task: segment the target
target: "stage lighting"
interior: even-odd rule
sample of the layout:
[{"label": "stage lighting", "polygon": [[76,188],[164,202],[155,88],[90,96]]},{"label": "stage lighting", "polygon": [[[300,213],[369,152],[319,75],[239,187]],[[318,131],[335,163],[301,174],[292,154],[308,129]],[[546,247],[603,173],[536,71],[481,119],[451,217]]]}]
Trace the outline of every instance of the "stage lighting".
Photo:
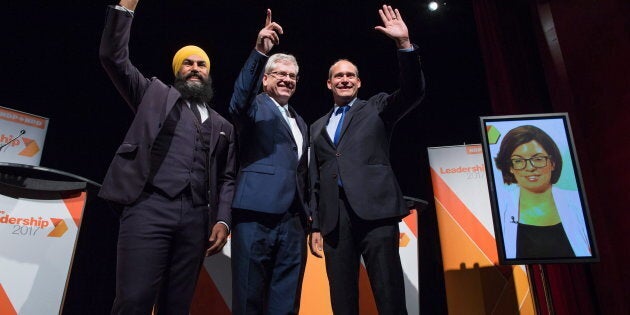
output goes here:
[{"label": "stage lighting", "polygon": [[435,11],[439,8],[439,4],[435,1],[430,1],[428,5],[428,9],[431,11]]}]

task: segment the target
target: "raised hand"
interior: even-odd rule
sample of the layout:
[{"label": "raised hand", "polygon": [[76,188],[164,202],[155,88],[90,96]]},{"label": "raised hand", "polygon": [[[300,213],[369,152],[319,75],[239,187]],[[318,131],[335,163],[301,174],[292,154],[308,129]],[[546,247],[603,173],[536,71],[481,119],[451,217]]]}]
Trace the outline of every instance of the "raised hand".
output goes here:
[{"label": "raised hand", "polygon": [[264,54],[268,54],[275,45],[279,44],[279,34],[283,34],[282,27],[278,24],[272,21],[272,14],[270,9],[267,9],[267,14],[264,28],[260,30],[257,37],[255,49],[260,52]]},{"label": "raised hand", "polygon": [[401,15],[397,9],[392,9],[392,7],[387,5],[383,5],[383,8],[378,10],[384,26],[376,26],[375,29],[381,32],[391,38],[395,40],[398,48],[401,49],[412,48],[407,27],[403,20]]}]

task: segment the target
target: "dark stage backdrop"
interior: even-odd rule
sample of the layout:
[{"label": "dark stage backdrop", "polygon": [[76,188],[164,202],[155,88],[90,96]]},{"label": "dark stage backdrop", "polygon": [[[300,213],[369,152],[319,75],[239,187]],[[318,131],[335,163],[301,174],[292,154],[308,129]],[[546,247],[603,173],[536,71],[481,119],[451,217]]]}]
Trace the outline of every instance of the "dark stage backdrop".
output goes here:
[{"label": "dark stage backdrop", "polygon": [[[266,8],[272,8],[274,20],[282,25],[285,32],[274,52],[288,52],[296,55],[301,66],[298,89],[291,102],[309,124],[331,109],[332,101],[325,84],[329,64],[340,58],[348,58],[358,64],[363,85],[358,96],[367,97],[381,91],[393,91],[397,86],[397,67],[394,42],[372,29],[380,21],[377,12],[383,1],[349,0],[264,1],[248,0],[190,1],[175,0],[149,1],[143,0],[136,10],[130,48],[132,61],[147,76],[155,76],[172,83],[171,59],[175,51],[183,45],[195,44],[204,48],[211,57],[211,73],[216,91],[215,109],[225,115],[233,84],[242,64],[253,47],[258,30],[263,26]],[[75,1],[53,2],[28,0],[4,3],[0,12],[0,36],[3,80],[0,90],[0,105],[51,118],[41,165],[66,171],[100,182],[132,118],[132,113],[114,88],[99,64],[98,46],[104,20],[105,6],[115,2],[103,1]],[[392,144],[392,162],[405,195],[432,200],[426,147],[480,142],[478,116],[492,114],[471,1],[451,1],[440,11],[430,14],[424,1],[391,1],[392,5],[400,9],[410,29],[412,41],[420,46],[427,82],[427,97],[420,107],[398,124]],[[66,314],[107,313],[112,292],[116,221],[104,204],[88,208],[80,248],[75,264],[83,264],[70,283]],[[420,218],[421,307],[424,314],[441,314],[446,312],[442,271],[434,209],[430,207]]]}]

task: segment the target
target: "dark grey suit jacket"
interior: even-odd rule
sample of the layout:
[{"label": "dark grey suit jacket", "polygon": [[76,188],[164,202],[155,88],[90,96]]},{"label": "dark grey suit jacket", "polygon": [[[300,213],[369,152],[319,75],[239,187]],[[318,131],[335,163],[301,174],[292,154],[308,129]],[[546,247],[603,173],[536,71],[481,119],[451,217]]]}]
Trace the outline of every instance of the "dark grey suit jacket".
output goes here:
[{"label": "dark grey suit jacket", "polygon": [[311,196],[312,228],[326,234],[333,230],[337,224],[339,191],[337,178],[340,174],[347,198],[352,208],[361,219],[372,220],[391,218],[402,218],[409,213],[403,199],[402,194],[390,164],[389,152],[390,138],[396,122],[418,105],[424,97],[425,87],[419,55],[417,49],[411,52],[398,52],[400,75],[400,89],[391,94],[380,93],[366,100],[357,99],[345,116],[338,145],[336,147],[325,130],[332,110],[311,125],[311,137],[310,141],[311,157],[309,170],[311,181]]},{"label": "dark grey suit jacket", "polygon": [[[109,7],[107,13],[106,22],[100,45],[100,58],[103,66],[119,92],[136,115],[107,172],[99,196],[119,204],[128,205],[136,201],[143,190],[149,176],[152,146],[169,113],[180,97],[180,93],[174,87],[166,85],[156,78],[146,79],[130,61],[128,45],[129,35],[133,17],[128,13]],[[218,220],[231,224],[231,203],[234,191],[235,165],[235,153],[234,128],[230,123],[213,110],[208,107],[212,130],[209,146],[208,170],[209,178],[209,200],[211,224]]]}]

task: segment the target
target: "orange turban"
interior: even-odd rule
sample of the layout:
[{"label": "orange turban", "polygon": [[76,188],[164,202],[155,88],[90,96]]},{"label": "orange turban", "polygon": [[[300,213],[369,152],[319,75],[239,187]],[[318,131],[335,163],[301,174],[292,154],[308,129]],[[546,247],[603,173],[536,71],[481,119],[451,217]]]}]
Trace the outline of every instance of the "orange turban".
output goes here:
[{"label": "orange turban", "polygon": [[202,57],[206,63],[209,71],[210,69],[210,61],[208,55],[200,48],[193,45],[189,45],[182,48],[177,52],[173,58],[172,64],[174,75],[176,76],[182,64],[185,59],[192,55],[196,55]]}]

